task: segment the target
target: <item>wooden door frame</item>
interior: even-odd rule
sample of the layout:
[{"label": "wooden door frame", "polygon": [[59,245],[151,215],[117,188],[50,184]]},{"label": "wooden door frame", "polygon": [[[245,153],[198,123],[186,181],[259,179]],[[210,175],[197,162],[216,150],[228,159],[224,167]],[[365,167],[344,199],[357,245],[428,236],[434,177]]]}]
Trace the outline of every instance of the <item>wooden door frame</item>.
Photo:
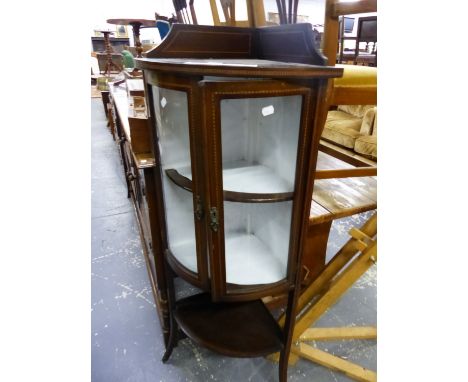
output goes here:
[{"label": "wooden door frame", "polygon": [[[206,187],[209,192],[208,204],[206,210],[207,214],[213,206],[217,211],[219,226],[215,233],[207,226],[208,243],[211,243],[209,254],[211,270],[211,291],[214,300],[233,301],[239,301],[245,299],[254,299],[287,292],[295,283],[296,273],[296,265],[299,248],[299,242],[293,239],[297,236],[293,233],[300,229],[300,218],[301,212],[298,207],[302,202],[297,198],[300,185],[305,176],[304,171],[307,167],[307,156],[305,144],[307,134],[310,134],[309,119],[314,111],[311,107],[316,96],[311,89],[307,87],[274,80],[222,82],[202,81],[203,95],[200,106],[204,108],[205,129],[204,134],[204,146],[211,148],[206,159],[207,182]],[[291,226],[291,237],[286,278],[276,283],[265,286],[260,285],[238,286],[226,284],[226,276],[224,248],[224,199],[222,181],[221,101],[225,99],[234,99],[279,97],[292,95],[302,95],[302,105],[296,165],[295,195],[293,199]]]},{"label": "wooden door frame", "polygon": [[150,71],[145,77],[147,100],[149,112],[149,118],[153,127],[151,130],[153,146],[153,152],[157,165],[155,169],[157,173],[155,177],[156,191],[160,196],[157,211],[159,224],[161,228],[162,245],[160,252],[162,256],[167,256],[167,260],[176,273],[188,282],[200,288],[205,289],[209,288],[208,269],[206,254],[206,233],[204,217],[200,220],[194,217],[195,232],[197,252],[197,272],[192,272],[179,262],[171,253],[168,242],[165,210],[163,198],[163,177],[161,165],[161,160],[157,138],[155,133],[156,125],[153,96],[151,87],[156,86],[161,88],[185,92],[187,96],[191,166],[194,191],[192,193],[193,207],[194,213],[196,206],[196,197],[205,195],[204,188],[204,172],[200,165],[203,161],[198,135],[196,131],[200,121],[201,115],[197,106],[197,101],[200,97],[198,85],[199,77],[184,77]]}]

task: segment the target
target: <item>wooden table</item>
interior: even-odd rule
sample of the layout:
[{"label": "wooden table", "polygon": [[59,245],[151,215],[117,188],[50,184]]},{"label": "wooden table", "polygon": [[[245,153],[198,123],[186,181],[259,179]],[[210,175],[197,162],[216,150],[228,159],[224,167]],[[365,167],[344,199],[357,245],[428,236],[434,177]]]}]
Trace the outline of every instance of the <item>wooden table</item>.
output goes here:
[{"label": "wooden table", "polygon": [[[325,265],[327,243],[332,223],[337,219],[372,210],[377,209],[377,180],[375,176],[365,176],[361,177],[322,179],[316,179],[314,187],[309,224],[308,234],[305,243],[305,251],[303,259],[304,285],[308,285],[321,272]],[[319,150],[317,165],[317,171],[322,170],[355,169],[352,165]]]},{"label": "wooden table", "polygon": [[106,23],[117,25],[128,25],[132,26],[132,29],[134,38],[134,42],[136,49],[137,53],[137,57],[142,57],[141,53],[143,51],[140,40],[140,28],[143,26],[152,27],[156,27],[156,20],[141,19],[123,18],[121,19],[108,19]]},{"label": "wooden table", "polygon": [[[366,177],[343,178],[329,179],[320,179],[315,181],[311,211],[310,224],[317,224],[363,212],[376,209],[377,207],[377,177],[368,176]],[[355,168],[355,167],[343,161],[323,152],[319,151],[318,157],[317,170],[323,170]]]},{"label": "wooden table", "polygon": [[[110,75],[113,67],[117,72],[119,72],[123,69],[113,60],[113,54],[112,56],[113,51],[112,47],[110,43],[110,36],[114,32],[104,30],[100,31],[99,32],[103,34],[104,38],[105,48],[106,54],[105,52],[106,62],[104,69],[104,75]],[[102,71],[99,58],[97,55],[98,61],[98,63],[100,72],[103,72]],[[120,54],[117,56],[121,56]]]}]

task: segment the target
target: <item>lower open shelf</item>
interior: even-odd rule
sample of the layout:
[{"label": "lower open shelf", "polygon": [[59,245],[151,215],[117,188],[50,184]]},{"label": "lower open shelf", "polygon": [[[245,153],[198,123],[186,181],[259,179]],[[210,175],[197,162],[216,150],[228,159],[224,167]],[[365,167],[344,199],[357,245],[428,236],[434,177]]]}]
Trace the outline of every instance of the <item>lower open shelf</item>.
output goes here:
[{"label": "lower open shelf", "polygon": [[283,348],[282,333],[280,328],[276,321],[264,305],[261,300],[257,300],[245,302],[213,303],[209,293],[202,293],[176,301],[175,318],[180,328],[192,339],[201,345],[211,350],[224,355],[234,357],[260,357],[279,351]]}]

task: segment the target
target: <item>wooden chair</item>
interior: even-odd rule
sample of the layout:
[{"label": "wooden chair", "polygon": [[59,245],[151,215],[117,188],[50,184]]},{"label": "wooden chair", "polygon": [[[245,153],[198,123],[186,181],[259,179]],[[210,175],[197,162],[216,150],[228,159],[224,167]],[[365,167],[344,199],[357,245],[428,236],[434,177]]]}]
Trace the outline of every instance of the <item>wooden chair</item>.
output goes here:
[{"label": "wooden chair", "polygon": [[187,10],[187,0],[173,0],[173,4],[176,12],[177,19],[179,23],[187,24],[191,24],[198,25],[197,19],[194,7],[194,0],[189,0],[189,5],[188,3],[189,10]]},{"label": "wooden chair", "polygon": [[[368,17],[363,17],[359,18],[358,25],[354,58],[354,64],[362,63],[369,64],[373,66],[377,66],[377,16],[370,16]],[[363,53],[361,52],[360,45],[361,41],[366,43],[365,52]],[[370,53],[368,53],[369,47],[369,43],[372,43],[372,48]]]},{"label": "wooden chair", "polygon": [[[361,17],[358,20],[356,37],[349,37],[345,36],[345,21],[350,19],[354,21],[354,18],[341,16],[339,22],[339,56],[337,59],[337,63],[348,63],[350,60],[354,65],[359,64],[373,66],[377,66],[377,16]],[[344,49],[345,41],[348,41],[353,40],[355,45],[353,50],[347,49],[349,50]],[[360,49],[361,42],[365,42],[366,46],[364,50]],[[368,45],[372,43],[372,47]],[[369,53],[369,48],[371,49]]]},{"label": "wooden chair", "polygon": [[264,7],[263,0],[242,0],[246,1],[248,17],[248,20],[236,20],[236,0],[220,0],[222,10],[225,20],[224,22],[221,21],[216,0],[210,0],[210,5],[212,13],[214,25],[219,26],[227,26],[250,27],[258,27],[267,25]]},{"label": "wooden chair", "polygon": [[345,33],[350,33],[350,30],[346,30],[347,26],[350,21],[352,22],[352,30],[354,26],[355,19],[350,17],[340,16],[339,19],[338,37],[339,45],[339,54],[336,62],[341,64],[345,58],[349,55],[345,51],[344,44],[345,46],[345,41],[350,40],[354,40],[357,38],[353,37],[345,36]]},{"label": "wooden chair", "polygon": [[297,12],[299,0],[290,0],[287,4],[285,0],[276,0],[278,11],[280,22],[280,24],[293,24],[297,23]]},{"label": "wooden chair", "polygon": [[173,14],[169,17],[161,15],[157,12],[155,12],[156,27],[158,30],[161,40],[163,40],[169,32],[172,24],[175,23],[179,22],[178,17]]},{"label": "wooden chair", "polygon": [[[377,105],[377,68],[365,67],[353,65],[336,65],[344,68],[344,72],[343,77],[332,81],[328,91],[327,97],[329,105],[341,105],[345,104],[356,105]],[[373,12],[377,12],[377,0],[362,0],[354,2],[340,2],[336,0],[326,0],[325,18],[322,50],[328,61],[328,65],[335,66],[336,64],[339,38],[340,16]]]}]

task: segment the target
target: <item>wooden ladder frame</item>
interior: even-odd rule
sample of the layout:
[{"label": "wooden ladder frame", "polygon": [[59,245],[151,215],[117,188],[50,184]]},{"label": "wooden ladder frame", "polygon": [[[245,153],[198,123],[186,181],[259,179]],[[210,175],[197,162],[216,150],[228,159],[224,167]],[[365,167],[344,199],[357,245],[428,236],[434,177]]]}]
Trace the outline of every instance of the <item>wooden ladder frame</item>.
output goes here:
[{"label": "wooden ladder frame", "polygon": [[[294,365],[300,357],[332,369],[337,370],[358,381],[377,381],[377,374],[373,371],[306,344],[307,341],[321,341],[345,339],[377,339],[377,327],[349,327],[327,328],[310,328],[333,304],[335,304],[343,295],[377,260],[377,212],[368,219],[360,229],[353,228],[349,231],[351,238],[337,253],[320,274],[304,291],[299,298],[297,306],[298,316],[294,330],[289,364]],[[281,316],[279,320],[279,325],[284,326],[285,317]],[[271,359],[276,360],[276,354]]]}]

